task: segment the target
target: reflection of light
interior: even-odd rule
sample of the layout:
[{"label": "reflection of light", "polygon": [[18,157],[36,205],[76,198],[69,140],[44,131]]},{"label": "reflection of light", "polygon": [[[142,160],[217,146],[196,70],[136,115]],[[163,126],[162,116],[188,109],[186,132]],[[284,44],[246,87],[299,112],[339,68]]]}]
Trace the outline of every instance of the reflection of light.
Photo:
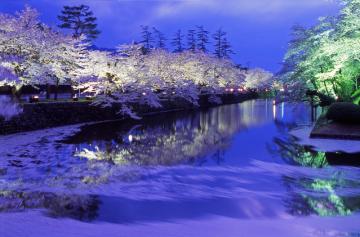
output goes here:
[{"label": "reflection of light", "polygon": [[132,142],[133,141],[133,137],[134,136],[130,135],[128,137],[129,142]]},{"label": "reflection of light", "polygon": [[274,102],[273,107],[273,118],[276,119],[276,105]]},{"label": "reflection of light", "polygon": [[284,106],[285,106],[284,102],[282,102],[281,107],[281,117],[284,118]]}]

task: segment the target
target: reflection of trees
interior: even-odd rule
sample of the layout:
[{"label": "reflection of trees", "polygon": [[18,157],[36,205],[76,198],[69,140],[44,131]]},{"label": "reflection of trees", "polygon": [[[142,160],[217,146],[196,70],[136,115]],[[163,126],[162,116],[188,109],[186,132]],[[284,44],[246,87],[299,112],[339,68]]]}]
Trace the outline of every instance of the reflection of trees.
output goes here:
[{"label": "reflection of trees", "polygon": [[[341,193],[341,189],[353,188],[354,183],[350,182],[341,176],[342,172],[338,172],[327,178],[298,177],[283,176],[283,182],[289,192],[289,198],[285,199],[285,204],[290,214],[295,215],[304,216],[313,214],[321,216],[343,216],[350,215],[355,211],[360,209],[360,196],[350,196],[345,193]],[[271,153],[281,158],[288,163],[311,168],[325,168],[336,161],[336,164],[347,164],[345,158],[349,154],[331,153],[317,152],[308,147],[300,145],[298,139],[287,134],[286,129],[292,125],[276,122],[277,128],[281,131],[282,137],[278,137],[274,138],[272,146],[268,146]]]},{"label": "reflection of trees", "polygon": [[320,168],[328,166],[328,163],[326,158],[326,154],[323,152],[319,152],[313,151],[309,148],[298,144],[298,140],[295,137],[287,135],[285,138],[274,138],[274,146],[269,147],[269,151],[274,154],[280,157],[288,163],[300,165],[305,167]]},{"label": "reflection of trees", "polygon": [[97,216],[100,202],[97,196],[92,196],[68,195],[60,194],[58,195],[53,193],[33,192],[26,192],[10,191],[2,190],[0,193],[0,212],[16,211],[20,211],[28,209],[36,209],[43,208],[47,209],[49,215],[56,217],[68,217],[86,221],[94,220]]},{"label": "reflection of trees", "polygon": [[78,145],[78,149],[77,156],[83,157],[93,160],[105,160],[110,161],[116,164],[122,164],[126,163],[142,165],[172,165],[182,163],[203,163],[205,158],[211,158],[216,159],[216,162],[221,163],[225,149],[230,145],[231,137],[240,130],[256,124],[264,123],[268,119],[272,119],[270,109],[267,116],[262,116],[258,113],[263,113],[264,108],[252,101],[237,105],[223,106],[205,111],[176,117],[171,119],[162,117],[162,120],[150,121],[146,121],[143,126],[138,126],[126,133],[117,134],[113,139],[92,141],[90,146],[84,144]]},{"label": "reflection of trees", "polygon": [[354,212],[360,210],[360,197],[356,195],[352,196],[348,194],[338,194],[340,193],[339,189],[353,188],[352,183],[346,181],[340,177],[340,173],[328,179],[317,179],[297,178],[297,179],[286,177],[282,178],[290,193],[290,198],[285,201],[287,207],[289,212],[294,215],[306,216],[307,215],[313,214],[321,216],[343,216],[350,215]]}]

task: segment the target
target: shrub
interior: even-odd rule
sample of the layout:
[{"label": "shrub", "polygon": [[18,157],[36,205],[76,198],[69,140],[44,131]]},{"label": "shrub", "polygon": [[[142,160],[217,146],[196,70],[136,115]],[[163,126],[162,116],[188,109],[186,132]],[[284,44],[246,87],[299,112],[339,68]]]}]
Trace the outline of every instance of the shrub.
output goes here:
[{"label": "shrub", "polygon": [[353,124],[360,124],[360,106],[352,103],[342,102],[337,102],[339,103],[335,103],[330,106],[326,116],[328,118],[327,119],[335,121],[335,122]]}]

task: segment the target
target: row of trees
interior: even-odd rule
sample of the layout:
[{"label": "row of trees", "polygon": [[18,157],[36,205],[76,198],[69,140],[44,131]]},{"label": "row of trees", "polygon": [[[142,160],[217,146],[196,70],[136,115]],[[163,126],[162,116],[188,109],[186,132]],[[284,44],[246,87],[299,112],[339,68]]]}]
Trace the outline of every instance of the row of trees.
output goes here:
[{"label": "row of trees", "polygon": [[284,60],[284,65],[280,75],[280,79],[299,97],[303,96],[305,91],[309,89],[316,90],[330,96],[340,100],[349,101],[354,99],[359,102],[358,96],[360,93],[359,89],[360,67],[360,0],[341,0],[342,4],[342,8],[340,14],[334,17],[325,17],[320,19],[318,24],[309,28],[298,26],[293,27],[292,39],[289,45],[289,49]]},{"label": "row of trees", "polygon": [[[144,54],[145,43],[137,44],[123,45],[114,53],[90,49],[88,40],[84,39],[84,34],[74,36],[61,33],[52,29],[39,21],[38,12],[27,6],[23,11],[14,15],[0,14],[0,86],[8,85],[13,88],[14,95],[18,96],[22,86],[27,85],[56,85],[67,84],[95,96],[95,104],[103,106],[110,106],[115,103],[121,105],[121,112],[136,118],[131,107],[136,104],[146,104],[152,107],[161,107],[161,98],[182,98],[194,104],[198,104],[198,99],[201,94],[211,94],[210,99],[214,102],[220,102],[216,95],[223,92],[227,87],[238,88],[245,86],[249,79],[253,80],[255,74],[264,81],[271,82],[269,74],[261,70],[245,70],[228,59],[214,57],[202,51],[185,51],[173,53],[159,48],[153,49]],[[250,87],[264,86],[262,82]]]},{"label": "row of trees", "polygon": [[[170,42],[173,47],[173,53],[179,53],[185,51],[209,53],[208,46],[210,42],[210,33],[202,26],[196,26],[195,31],[194,29],[188,30],[186,36],[181,30],[177,30]],[[167,46],[166,45],[167,39],[164,34],[154,27],[150,28],[149,26],[141,26],[142,32],[142,39],[143,49],[145,53],[147,53],[154,49],[162,49],[166,50]],[[215,32],[212,36],[214,43],[214,50],[213,54],[219,58],[230,58],[230,55],[234,53],[230,44],[227,38],[227,33],[221,28]]]},{"label": "row of trees", "polygon": [[[59,26],[60,28],[70,30],[74,38],[78,38],[85,35],[89,41],[97,38],[100,32],[97,28],[96,18],[88,6],[84,5],[80,5],[78,6],[65,6],[58,17],[61,22]],[[195,29],[188,30],[186,36],[181,30],[177,30],[170,42],[173,47],[173,52],[178,53],[188,50],[194,53],[200,51],[205,53],[208,52],[208,46],[210,42],[211,34],[202,26],[196,26]],[[155,27],[150,28],[149,26],[141,26],[142,32],[142,39],[140,43],[142,43],[144,53],[147,53],[154,49],[167,49],[167,39],[165,35]],[[229,58],[231,54],[234,54],[231,46],[227,38],[227,33],[220,27],[212,36],[214,43],[214,55],[219,58]]]}]

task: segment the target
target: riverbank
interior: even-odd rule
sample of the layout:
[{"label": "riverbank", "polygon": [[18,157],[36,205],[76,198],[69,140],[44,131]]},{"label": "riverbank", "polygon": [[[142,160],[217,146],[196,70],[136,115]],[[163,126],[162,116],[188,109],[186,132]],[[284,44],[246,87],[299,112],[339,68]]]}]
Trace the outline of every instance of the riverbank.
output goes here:
[{"label": "riverbank", "polygon": [[325,139],[348,140],[360,140],[360,125],[356,124],[351,124],[339,123],[332,121],[328,120],[325,115],[322,115],[317,121],[315,125],[310,134],[310,138]]},{"label": "riverbank", "polygon": [[[11,134],[21,132],[30,131],[80,123],[93,122],[111,120],[128,119],[122,115],[118,114],[119,106],[108,107],[104,108],[97,106],[93,106],[91,101],[82,101],[80,102],[65,102],[43,103],[26,103],[22,105],[23,113],[8,120],[0,118],[0,135]],[[135,112],[142,117],[154,114],[174,111],[189,110],[217,106],[217,104],[213,104],[208,101],[208,96],[205,95],[200,97],[198,108],[188,102],[180,99],[174,100],[164,100],[161,102],[162,106],[161,108],[151,108],[147,106],[134,106]],[[246,93],[242,94],[229,94],[219,95],[222,101],[221,105],[239,103],[248,100],[255,99],[259,96],[255,93]]]}]

